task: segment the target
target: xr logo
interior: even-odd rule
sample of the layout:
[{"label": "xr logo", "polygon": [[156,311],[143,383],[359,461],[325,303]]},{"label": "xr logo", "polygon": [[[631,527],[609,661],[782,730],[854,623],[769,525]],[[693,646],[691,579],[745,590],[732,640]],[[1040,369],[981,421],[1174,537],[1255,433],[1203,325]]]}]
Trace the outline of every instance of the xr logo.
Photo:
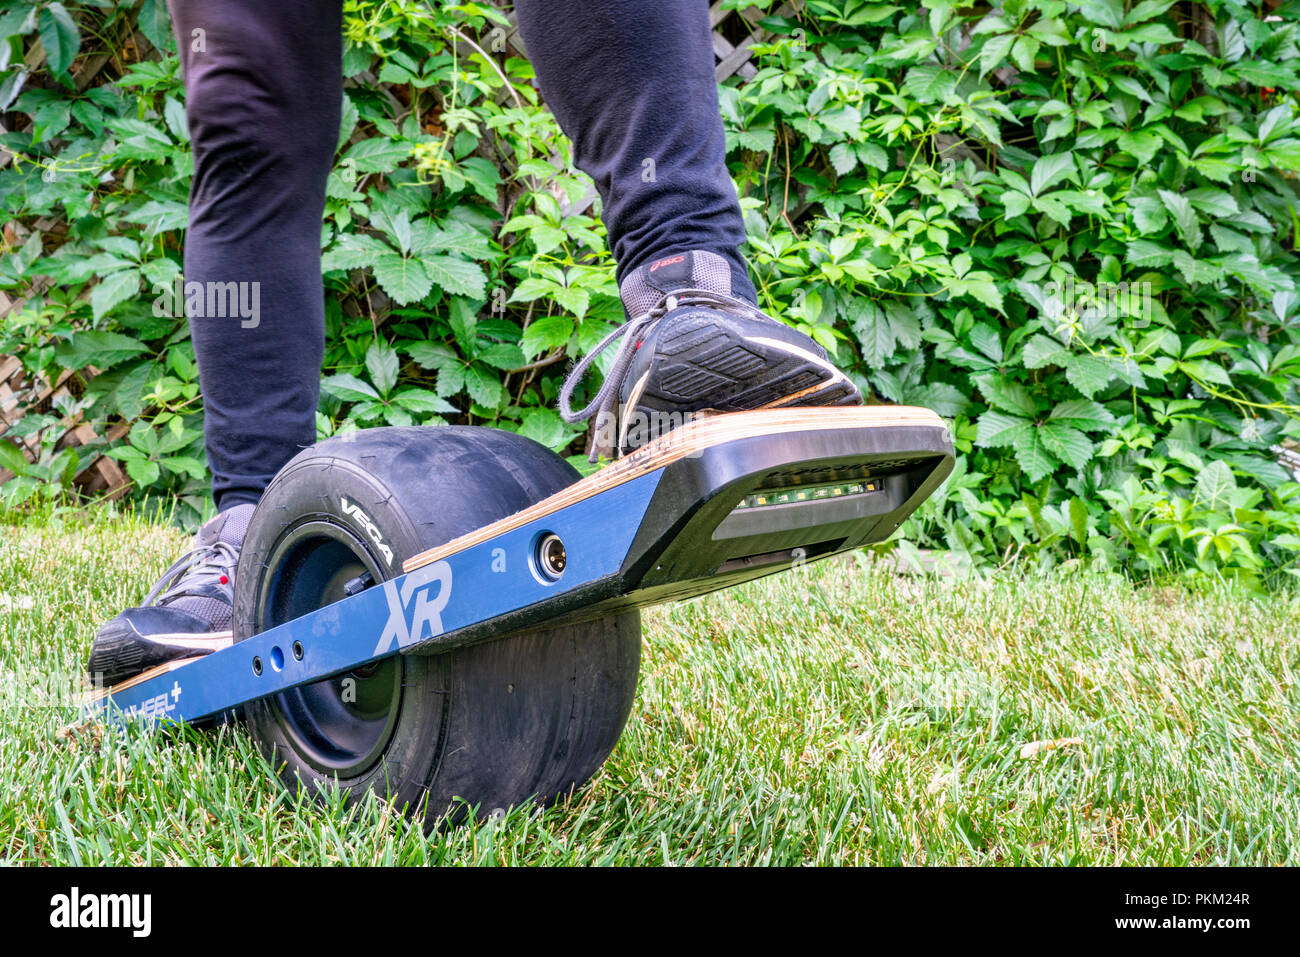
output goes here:
[{"label": "xr logo", "polygon": [[394,640],[399,649],[427,638],[438,636],[444,632],[441,616],[451,597],[452,573],[450,565],[444,560],[427,565],[408,574],[401,582],[400,591],[396,580],[387,581],[383,584],[390,614],[375,649],[375,654],[384,654],[392,648]]}]

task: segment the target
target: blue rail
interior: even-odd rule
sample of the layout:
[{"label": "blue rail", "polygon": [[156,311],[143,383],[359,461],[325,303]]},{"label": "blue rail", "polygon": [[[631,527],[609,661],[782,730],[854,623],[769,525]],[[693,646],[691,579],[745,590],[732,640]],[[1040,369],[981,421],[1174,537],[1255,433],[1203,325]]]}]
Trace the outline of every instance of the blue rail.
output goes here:
[{"label": "blue rail", "polygon": [[[452,644],[457,632],[583,588],[619,572],[663,471],[656,470],[440,560],[190,663],[111,694],[93,704],[89,710],[124,719],[192,720],[220,713],[260,697],[312,682],[421,645]],[[534,565],[535,543],[548,532],[557,534],[565,544],[568,564],[558,581],[549,581]]]}]

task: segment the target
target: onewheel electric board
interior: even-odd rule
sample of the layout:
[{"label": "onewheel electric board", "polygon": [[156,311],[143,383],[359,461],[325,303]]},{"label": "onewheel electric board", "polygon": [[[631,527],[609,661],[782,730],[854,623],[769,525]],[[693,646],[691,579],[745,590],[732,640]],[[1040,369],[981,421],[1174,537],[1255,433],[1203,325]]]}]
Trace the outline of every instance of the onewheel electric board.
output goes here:
[{"label": "onewheel electric board", "polygon": [[950,472],[954,460],[947,427],[933,412],[902,406],[752,411],[713,416],[688,423],[585,479],[551,451],[512,432],[470,427],[382,428],[329,440],[301,453],[278,474],[254,512],[236,574],[232,645],[208,656],[165,666],[110,689],[89,706],[115,717],[193,721],[241,710],[249,729],[287,781],[344,788],[352,796],[374,788],[431,822],[460,807],[486,812],[529,799],[550,800],[584,782],[603,762],[624,727],[635,691],[640,649],[639,607],[705,593],[887,538]]}]

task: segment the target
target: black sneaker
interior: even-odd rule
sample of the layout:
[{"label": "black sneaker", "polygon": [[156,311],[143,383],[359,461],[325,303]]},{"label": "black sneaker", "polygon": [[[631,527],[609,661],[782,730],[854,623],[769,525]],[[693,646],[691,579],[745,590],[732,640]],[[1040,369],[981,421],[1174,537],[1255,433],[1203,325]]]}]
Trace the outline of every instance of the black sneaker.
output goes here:
[{"label": "black sneaker", "polygon": [[204,524],[196,536],[195,547],[170,566],[139,607],[129,608],[100,627],[92,646],[88,668],[92,680],[103,686],[112,686],[161,664],[178,659],[201,656],[233,644],[231,629],[234,578],[240,550],[254,508],[253,504],[232,506]]},{"label": "black sneaker", "polygon": [[[596,416],[596,436],[590,459],[631,451],[698,414],[796,406],[857,405],[863,400],[856,386],[830,362],[824,349],[816,342],[731,294],[731,270],[724,257],[706,250],[669,255],[639,268],[624,279],[619,292],[630,319],[609,335],[573,368],[559,395],[560,414],[571,423]],[[602,350],[621,338],[609,375],[591,403],[575,413],[570,405],[573,390]]]}]

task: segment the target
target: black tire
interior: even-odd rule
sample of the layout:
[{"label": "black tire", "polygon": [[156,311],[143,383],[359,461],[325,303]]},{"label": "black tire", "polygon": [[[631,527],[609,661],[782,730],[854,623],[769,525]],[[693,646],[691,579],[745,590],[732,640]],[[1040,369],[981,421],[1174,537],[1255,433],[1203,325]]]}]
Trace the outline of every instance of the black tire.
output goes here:
[{"label": "black tire", "polygon": [[[436,655],[403,655],[251,704],[245,709],[246,726],[287,785],[301,784],[316,793],[338,786],[351,801],[372,789],[433,826],[449,812],[457,820],[471,807],[483,815],[533,799],[549,803],[584,783],[601,766],[619,737],[631,708],[640,663],[640,617],[635,611],[613,617],[516,635]],[[275,477],[254,514],[242,550],[235,588],[234,629],[237,641],[339,599],[345,583],[367,570],[377,582],[398,576],[405,558],[513,513],[574,482],[578,473],[546,448],[510,432],[474,427],[375,428],[324,442],[295,456]]]}]

